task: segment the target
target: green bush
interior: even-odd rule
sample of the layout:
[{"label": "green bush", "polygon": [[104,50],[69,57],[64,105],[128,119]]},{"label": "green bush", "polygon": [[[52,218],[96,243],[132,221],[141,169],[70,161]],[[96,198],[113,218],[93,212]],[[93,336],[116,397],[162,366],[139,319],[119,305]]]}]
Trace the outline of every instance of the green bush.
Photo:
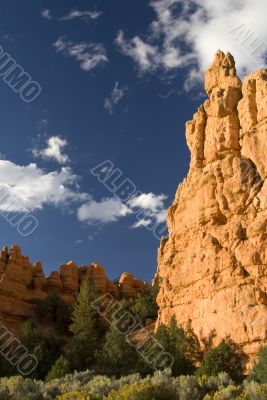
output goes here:
[{"label": "green bush", "polygon": [[177,377],[174,383],[176,387],[176,391],[178,396],[177,398],[181,400],[200,400],[203,398],[202,394],[203,392],[196,377],[192,376],[179,376],[181,377]]},{"label": "green bush", "polygon": [[76,392],[71,392],[73,393],[67,393],[63,395],[58,396],[56,399],[57,400],[94,400],[88,395]]},{"label": "green bush", "polygon": [[176,396],[174,392],[168,387],[154,386],[148,381],[144,381],[144,382],[131,385],[126,385],[117,391],[114,390],[108,395],[107,400],[163,400],[161,399],[170,400],[176,400]]},{"label": "green bush", "polygon": [[42,337],[39,328],[33,323],[27,321],[22,325],[21,332],[21,338],[23,343],[27,349],[31,351],[42,341]]},{"label": "green bush", "polygon": [[267,345],[260,350],[258,357],[258,361],[255,364],[251,372],[250,377],[251,380],[254,380],[259,383],[266,384],[267,382]]},{"label": "green bush", "polygon": [[187,333],[182,327],[178,327],[175,317],[173,317],[170,322],[168,326],[164,325],[160,325],[155,336],[157,340],[162,346],[164,349],[164,351],[172,355],[174,359],[172,370],[174,376],[185,375],[193,373],[195,370],[194,362],[195,360],[195,352],[198,345],[196,342],[196,338],[191,335],[191,332]]},{"label": "green bush", "polygon": [[55,362],[60,355],[60,350],[64,343],[61,339],[59,339],[52,335],[47,334],[46,337],[42,336],[39,329],[36,325],[32,323],[26,322],[23,326],[21,332],[21,338],[22,342],[27,349],[37,358],[38,362],[38,367],[31,375],[32,378],[40,379],[44,379],[51,367]]},{"label": "green bush", "polygon": [[50,381],[54,379],[63,377],[69,373],[70,371],[70,364],[68,360],[63,356],[60,356],[56,361],[54,365],[53,365],[51,369],[48,373],[46,379],[46,381]]},{"label": "green bush", "polygon": [[127,400],[235,400],[267,400],[267,385],[260,385],[255,382],[246,382],[240,386],[234,385],[227,374],[223,373],[216,377],[179,376],[175,378],[171,376],[171,370],[159,371],[154,374],[143,379],[137,374],[126,376],[119,379],[103,376],[95,376],[92,371],[76,372],[69,374],[62,378],[58,378],[47,382],[37,381],[19,376],[15,376],[10,378],[0,378],[0,400]]},{"label": "green bush", "polygon": [[158,314],[158,306],[156,300],[159,290],[159,285],[157,282],[152,286],[151,286],[137,296],[132,307],[132,312],[139,317],[142,323],[145,324],[146,320],[146,319],[150,318],[151,319],[156,319]]},{"label": "green bush", "polygon": [[254,382],[249,382],[245,383],[245,387],[244,396],[248,396],[243,398],[247,399],[252,400],[266,400],[267,398],[267,384],[260,385],[253,381]]},{"label": "green bush", "polygon": [[226,372],[235,382],[239,382],[242,378],[244,369],[242,361],[242,357],[235,344],[233,344],[224,340],[216,347],[215,347],[206,353],[199,369],[197,372],[199,376],[203,375],[212,376],[217,376],[221,372]]},{"label": "green bush", "polygon": [[244,397],[244,393],[243,388],[234,386],[235,385],[232,385],[221,389],[215,393],[213,395],[209,394],[204,397],[204,400],[232,400],[236,399],[237,400],[246,399],[246,397]]},{"label": "green bush", "polygon": [[0,381],[0,394],[4,387],[4,398],[0,397],[1,400],[30,400],[35,400],[42,399],[41,386],[40,382],[19,376],[16,376],[8,378],[2,378]]}]

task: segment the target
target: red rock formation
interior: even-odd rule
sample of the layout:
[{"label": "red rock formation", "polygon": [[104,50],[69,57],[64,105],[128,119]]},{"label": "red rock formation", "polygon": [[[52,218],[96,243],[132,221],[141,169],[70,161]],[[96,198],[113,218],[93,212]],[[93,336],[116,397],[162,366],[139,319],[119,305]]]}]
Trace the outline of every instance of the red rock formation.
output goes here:
[{"label": "red rock formation", "polygon": [[133,297],[137,294],[141,292],[148,286],[138,279],[133,277],[130,273],[126,272],[124,273],[123,273],[119,281],[119,284],[121,289],[121,293],[123,297],[128,298]]},{"label": "red rock formation", "polygon": [[169,238],[162,240],[158,254],[158,276],[162,278],[161,289],[157,300],[160,308],[158,323],[167,323],[174,314],[179,324],[185,325],[190,320],[197,335],[203,341],[214,335],[214,344],[229,335],[234,341],[242,345],[247,354],[252,355],[267,341],[267,188],[267,70],[262,69],[248,76],[242,83],[236,75],[235,64],[233,56],[218,51],[213,63],[206,73],[205,86],[209,98],[198,110],[191,121],[186,124],[186,139],[191,152],[190,170],[187,177],[178,188],[174,201],[167,214]]},{"label": "red rock formation", "polygon": [[75,296],[80,286],[84,279],[88,279],[93,285],[98,295],[109,293],[117,300],[120,295],[120,285],[122,294],[128,297],[135,296],[147,286],[144,283],[133,277],[128,273],[122,275],[131,277],[130,280],[121,279],[121,284],[116,285],[107,278],[104,268],[100,264],[94,263],[78,268],[73,261],[60,265],[60,272],[56,271],[52,272],[48,278],[45,278],[41,262],[37,262],[32,266],[28,258],[22,255],[19,246],[12,245],[9,252],[5,245],[0,253],[0,319],[8,325],[15,328],[27,319],[32,317],[34,313],[34,306],[38,300],[43,300],[52,292],[56,293],[66,301],[72,304],[75,300]]}]

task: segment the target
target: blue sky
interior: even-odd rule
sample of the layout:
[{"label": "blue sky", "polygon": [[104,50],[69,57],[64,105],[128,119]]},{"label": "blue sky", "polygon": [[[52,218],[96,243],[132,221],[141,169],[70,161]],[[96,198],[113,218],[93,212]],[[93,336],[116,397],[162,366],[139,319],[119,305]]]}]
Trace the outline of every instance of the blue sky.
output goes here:
[{"label": "blue sky", "polygon": [[[151,280],[156,270],[156,259],[159,242],[147,228],[147,224],[162,223],[165,209],[172,203],[177,186],[186,175],[189,163],[189,153],[185,142],[184,125],[203,100],[202,81],[203,71],[211,61],[213,53],[219,48],[232,51],[239,61],[240,74],[257,67],[255,58],[228,33],[242,24],[251,24],[248,11],[254,12],[251,1],[235,2],[225,1],[215,5],[208,1],[204,7],[196,0],[189,9],[185,2],[176,0],[137,1],[133,2],[119,0],[79,1],[26,1],[11,0],[0,4],[0,46],[41,86],[41,92],[37,99],[27,103],[0,78],[0,115],[2,138],[1,142],[0,183],[15,201],[12,212],[29,213],[38,220],[38,229],[28,237],[24,237],[2,217],[0,221],[2,244],[19,243],[32,262],[41,260],[47,274],[72,258],[79,266],[95,261],[104,265],[109,277],[115,279],[126,270],[145,280]],[[92,168],[109,159],[136,187],[138,191],[125,201],[117,197],[91,173]],[[266,24],[259,20],[257,26],[259,38],[265,38]],[[146,217],[138,221],[135,210],[146,211]],[[258,0],[259,6],[264,6],[264,2]],[[208,46],[206,34],[211,39]],[[220,29],[226,20],[228,25]],[[195,14],[194,23],[190,18]]]}]

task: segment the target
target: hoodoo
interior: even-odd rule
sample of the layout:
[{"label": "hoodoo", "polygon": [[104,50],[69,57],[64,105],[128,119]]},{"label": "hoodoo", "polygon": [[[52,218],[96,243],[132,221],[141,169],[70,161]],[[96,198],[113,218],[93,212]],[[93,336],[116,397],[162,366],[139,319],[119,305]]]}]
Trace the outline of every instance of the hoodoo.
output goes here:
[{"label": "hoodoo", "polygon": [[88,279],[92,284],[98,296],[109,293],[114,297],[114,299],[134,297],[146,288],[147,284],[127,273],[122,274],[118,284],[114,283],[107,278],[104,267],[97,263],[92,263],[85,266],[77,267],[73,261],[60,265],[59,271],[53,271],[48,278],[45,277],[41,262],[36,262],[33,266],[30,262],[28,257],[22,255],[19,245],[11,245],[10,251],[5,245],[0,252],[0,320],[8,326],[16,331],[26,320],[33,317],[35,305],[39,300],[43,300],[47,298],[49,294],[55,293],[67,302],[71,304],[75,301],[77,291],[84,279]]},{"label": "hoodoo", "polygon": [[179,324],[185,325],[190,321],[193,329],[202,342],[213,340],[214,345],[227,336],[242,346],[248,356],[253,356],[260,346],[267,342],[267,151],[267,69],[261,69],[249,75],[241,82],[236,73],[235,62],[231,54],[218,51],[212,64],[205,74],[205,88],[208,98],[186,125],[186,139],[191,152],[191,162],[188,176],[179,186],[173,203],[167,212],[168,238],[163,238],[158,253],[158,275],[161,279],[161,287],[158,299],[160,309],[158,323],[167,323],[174,314]]}]

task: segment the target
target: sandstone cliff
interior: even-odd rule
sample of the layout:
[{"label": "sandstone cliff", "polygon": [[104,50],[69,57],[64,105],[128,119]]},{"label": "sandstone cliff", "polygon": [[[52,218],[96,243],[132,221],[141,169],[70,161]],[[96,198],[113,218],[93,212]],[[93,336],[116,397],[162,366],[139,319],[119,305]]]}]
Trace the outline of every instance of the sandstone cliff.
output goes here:
[{"label": "sandstone cliff", "polygon": [[167,214],[167,222],[169,233],[168,239],[163,238],[158,253],[158,275],[162,280],[158,301],[160,309],[158,323],[167,323],[174,314],[179,324],[185,324],[190,321],[194,330],[202,342],[212,339],[215,345],[223,338],[229,336],[243,347],[248,355],[253,355],[259,346],[267,342],[267,170],[267,69],[261,69],[245,78],[243,82],[237,77],[233,57],[218,50],[212,64],[205,75],[205,89],[209,98],[201,105],[191,121],[186,124],[186,139],[191,152],[191,162],[188,177],[179,185],[174,201]]},{"label": "sandstone cliff", "polygon": [[34,315],[34,306],[38,300],[46,299],[49,293],[55,292],[68,303],[73,303],[75,300],[75,295],[84,279],[88,279],[93,285],[97,294],[101,295],[109,293],[117,300],[121,296],[125,298],[133,297],[142,291],[147,285],[127,272],[122,275],[117,285],[110,281],[107,277],[104,269],[100,264],[94,263],[87,266],[82,266],[78,268],[73,261],[61,265],[59,271],[52,272],[48,278],[45,277],[41,262],[36,262],[33,266],[30,262],[28,257],[22,255],[19,246],[13,244],[9,250],[5,245],[0,252],[0,320],[9,326],[15,328]]}]

